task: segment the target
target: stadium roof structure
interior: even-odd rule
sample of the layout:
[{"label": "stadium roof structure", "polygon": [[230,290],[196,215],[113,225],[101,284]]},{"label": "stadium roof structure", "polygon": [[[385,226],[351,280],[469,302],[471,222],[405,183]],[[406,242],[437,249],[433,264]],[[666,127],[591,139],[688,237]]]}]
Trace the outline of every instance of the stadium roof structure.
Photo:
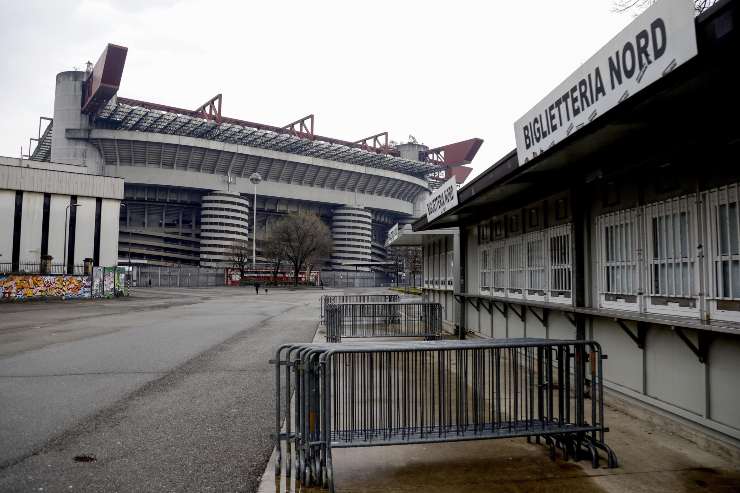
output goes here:
[{"label": "stadium roof structure", "polygon": [[279,128],[222,117],[221,121],[192,115],[188,111],[122,98],[114,98],[94,116],[95,127],[103,128],[160,133],[198,138],[326,159],[390,170],[421,177],[441,171],[441,165],[436,163],[414,161],[387,154],[373,152],[335,141],[320,140],[309,135],[294,135]]},{"label": "stadium roof structure", "polygon": [[[191,137],[276,151],[393,171],[428,180],[432,187],[453,176],[461,183],[473,169],[463,166],[471,162],[482,143],[482,139],[472,139],[419,152],[419,160],[401,158],[398,148],[388,142],[388,133],[384,132],[352,142],[314,134],[314,114],[281,127],[251,122],[222,116],[222,95],[218,94],[195,110],[191,110],[125,98],[117,96],[128,48],[108,44],[94,67],[89,67],[85,83],[81,111],[89,115],[95,128],[146,132]],[[30,159],[49,161],[54,121],[50,121],[42,135],[40,126],[36,147]]]}]

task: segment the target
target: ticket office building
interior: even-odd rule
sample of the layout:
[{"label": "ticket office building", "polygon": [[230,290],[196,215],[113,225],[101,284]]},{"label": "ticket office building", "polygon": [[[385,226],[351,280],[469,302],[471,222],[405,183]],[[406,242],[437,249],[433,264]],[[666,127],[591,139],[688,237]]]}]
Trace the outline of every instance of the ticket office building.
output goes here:
[{"label": "ticket office building", "polygon": [[604,361],[608,388],[688,424],[736,446],[740,443],[740,162],[740,78],[738,74],[738,2],[722,2],[696,20],[699,55],[527,163],[520,163],[513,151],[457,192],[459,205],[429,223],[424,217],[413,225],[416,232],[459,227],[459,251],[448,253],[455,240],[438,239],[424,243],[426,291],[431,298],[438,289],[449,291],[445,258],[455,258],[451,281],[456,309],[445,311],[462,336],[505,337],[591,338],[601,343],[609,358]]}]

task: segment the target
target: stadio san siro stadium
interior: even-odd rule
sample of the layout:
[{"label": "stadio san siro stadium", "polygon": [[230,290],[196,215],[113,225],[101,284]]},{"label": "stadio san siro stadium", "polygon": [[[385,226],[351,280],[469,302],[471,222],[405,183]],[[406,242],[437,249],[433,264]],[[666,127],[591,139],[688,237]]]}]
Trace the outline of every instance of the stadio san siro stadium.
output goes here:
[{"label": "stadio san siro stadium", "polygon": [[[286,125],[268,125],[223,116],[221,94],[190,110],[125,98],[118,94],[128,49],[109,43],[95,65],[89,63],[86,71],[65,71],[56,76],[53,118],[42,117],[31,160],[78,165],[89,173],[124,178],[124,204],[121,208],[118,247],[119,264],[182,265],[218,267],[228,264],[228,250],[236,240],[251,241],[255,229],[258,261],[263,239],[269,236],[272,225],[282,216],[299,211],[315,211],[330,228],[334,245],[327,267],[331,270],[382,271],[387,264],[384,242],[389,228],[396,224],[407,224],[424,214],[424,203],[431,191],[453,177],[461,184],[469,174],[471,163],[483,141],[476,138],[431,149],[414,141],[398,144],[389,141],[387,131],[351,142],[315,134],[313,114]],[[256,172],[261,178],[254,203],[252,177]],[[256,228],[251,226],[254,210],[256,206]]]}]

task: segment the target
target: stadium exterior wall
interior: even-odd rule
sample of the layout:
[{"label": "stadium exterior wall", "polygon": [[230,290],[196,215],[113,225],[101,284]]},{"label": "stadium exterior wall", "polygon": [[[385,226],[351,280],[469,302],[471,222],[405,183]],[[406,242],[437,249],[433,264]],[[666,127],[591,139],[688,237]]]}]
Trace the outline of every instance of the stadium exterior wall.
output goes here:
[{"label": "stadium exterior wall", "polygon": [[[160,265],[211,265],[209,257],[200,252],[212,252],[215,244],[221,250],[217,260],[224,261],[227,244],[233,235],[206,233],[206,210],[210,196],[224,193],[233,195],[251,215],[251,206],[257,211],[256,235],[258,258],[261,240],[267,236],[274,220],[295,210],[315,211],[330,227],[347,208],[363,209],[363,225],[367,226],[368,239],[357,246],[363,253],[356,261],[379,264],[372,269],[381,269],[385,254],[382,241],[388,228],[396,222],[409,220],[419,215],[423,201],[431,187],[424,176],[430,165],[419,162],[420,170],[408,161],[420,160],[420,152],[428,148],[420,144],[408,145],[401,157],[390,157],[364,150],[351,149],[338,143],[338,154],[353,150],[352,159],[340,158],[332,151],[328,158],[261,147],[259,142],[243,145],[203,137],[206,133],[178,135],[124,123],[141,120],[146,115],[136,112],[117,117],[111,113],[101,119],[83,113],[80,103],[86,74],[82,72],[63,72],[57,75],[53,122],[47,159],[77,166],[89,173],[110,175],[123,179],[126,208],[121,208],[119,221],[118,258],[120,263],[140,263]],[[257,188],[257,205],[253,204],[253,188],[248,176],[256,170],[264,178]],[[343,236],[335,238],[339,248],[350,248]],[[83,207],[79,215],[85,219],[91,213]],[[154,119],[166,113],[155,109]],[[333,261],[343,255],[336,250]],[[329,262],[337,268],[342,268],[338,262]],[[81,231],[81,236],[87,240],[87,232]],[[144,114],[149,111],[143,102]]]}]

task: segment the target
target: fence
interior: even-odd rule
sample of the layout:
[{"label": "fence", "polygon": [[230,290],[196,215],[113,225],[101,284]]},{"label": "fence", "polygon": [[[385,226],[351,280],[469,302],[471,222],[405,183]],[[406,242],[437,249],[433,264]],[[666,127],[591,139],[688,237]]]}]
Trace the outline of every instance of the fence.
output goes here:
[{"label": "fence", "polygon": [[326,287],[335,288],[358,288],[381,287],[390,287],[396,285],[395,275],[389,273],[381,272],[349,271],[322,271],[320,279],[322,284]]},{"label": "fence", "polygon": [[84,264],[73,265],[71,271],[67,272],[66,266],[62,263],[49,264],[46,272],[42,272],[42,267],[40,262],[20,262],[15,265],[11,262],[0,262],[0,274],[10,274],[59,275],[63,274],[78,275],[84,275],[85,271]]},{"label": "fence", "polygon": [[605,444],[602,357],[600,346],[596,342],[532,339],[468,341],[415,341],[376,343],[320,344],[286,344],[279,348],[273,361],[276,365],[276,476],[280,475],[284,459],[287,476],[296,468],[296,478],[306,486],[320,484],[334,490],[332,452],[334,448],[444,442],[517,437],[535,438],[549,447],[551,458],[559,448],[566,459],[590,458],[594,468],[599,466],[599,449],[605,453],[608,467],[617,467],[617,455]]},{"label": "fence", "polygon": [[367,303],[329,304],[326,309],[326,342],[340,342],[344,338],[412,337],[423,337],[428,340],[440,339],[442,335],[442,306],[438,303],[427,303],[423,302],[409,303],[399,303]]},{"label": "fence", "polygon": [[374,295],[325,295],[321,297],[320,304],[320,319],[322,322],[325,320],[326,306],[330,304],[345,303],[374,303],[395,302],[399,302],[400,298],[400,295],[379,294]]},{"label": "fence", "polygon": [[224,286],[226,282],[224,269],[193,267],[168,267],[141,265],[132,267],[132,282],[135,287],[201,287]]}]

